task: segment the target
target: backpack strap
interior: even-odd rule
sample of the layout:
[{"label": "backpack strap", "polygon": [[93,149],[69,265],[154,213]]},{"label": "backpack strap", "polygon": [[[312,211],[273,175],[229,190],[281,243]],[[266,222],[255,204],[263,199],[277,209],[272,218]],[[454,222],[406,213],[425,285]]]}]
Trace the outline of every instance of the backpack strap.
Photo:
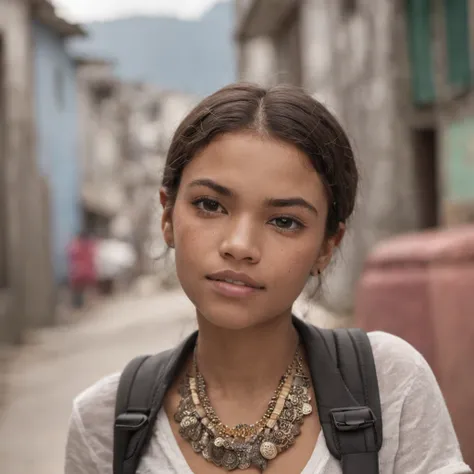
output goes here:
[{"label": "backpack strap", "polygon": [[[377,378],[370,341],[364,331],[353,329],[323,330],[307,324],[295,317],[293,321],[305,345],[311,376],[315,390],[320,421],[329,451],[342,463],[343,474],[379,474],[378,453],[382,444],[382,420]],[[152,435],[154,425],[165,395],[182,365],[194,347],[197,336],[196,332],[175,349],[152,356],[138,357],[130,362],[122,374],[119,384],[116,402],[116,419],[114,429],[114,451],[113,474],[135,474],[142,454]]]},{"label": "backpack strap", "polygon": [[179,369],[194,346],[198,333],[194,333],[175,349],[166,351],[152,356],[140,356],[129,362],[122,374],[120,379],[116,398],[114,436],[113,474],[135,474],[144,449],[150,440],[158,413],[162,406],[165,394],[172,383]]},{"label": "backpack strap", "polygon": [[[378,452],[382,445],[383,436],[382,431],[382,417],[376,370],[370,341],[366,333],[359,329],[348,329],[326,330],[318,329],[330,355],[338,370],[350,394],[346,401],[345,405],[341,405],[340,400],[336,401],[330,392],[337,387],[332,387],[329,380],[321,380],[315,387],[319,413],[322,427],[328,448],[333,456],[341,461],[344,474],[379,474]],[[325,389],[321,390],[322,383],[326,385]]]}]

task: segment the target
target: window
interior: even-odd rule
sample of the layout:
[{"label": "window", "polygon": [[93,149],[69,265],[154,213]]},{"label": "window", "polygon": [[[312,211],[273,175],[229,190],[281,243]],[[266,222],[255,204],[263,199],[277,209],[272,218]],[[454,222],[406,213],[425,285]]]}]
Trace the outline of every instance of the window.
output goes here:
[{"label": "window", "polygon": [[154,102],[149,105],[148,110],[148,119],[151,121],[157,121],[159,118],[161,114],[161,104],[158,102]]},{"label": "window", "polygon": [[407,25],[408,33],[408,45],[411,67],[412,93],[414,102],[418,105],[427,105],[433,103],[435,99],[435,91],[433,69],[432,32],[431,17],[431,0],[406,0]]},{"label": "window", "polygon": [[102,82],[95,83],[91,88],[91,93],[93,100],[96,105],[100,107],[104,102],[112,97],[114,92],[113,85],[106,81]]},{"label": "window", "polygon": [[64,75],[62,70],[56,67],[54,74],[54,90],[56,101],[57,106],[59,110],[63,110],[65,103],[65,84]]},{"label": "window", "polygon": [[472,81],[471,74],[470,45],[469,18],[469,13],[468,0],[444,0],[445,12],[446,45],[447,57],[447,80],[453,86],[461,88],[466,88],[470,86]]},{"label": "window", "polygon": [[348,17],[353,15],[356,11],[358,6],[357,4],[357,0],[341,0],[341,9],[343,16]]}]

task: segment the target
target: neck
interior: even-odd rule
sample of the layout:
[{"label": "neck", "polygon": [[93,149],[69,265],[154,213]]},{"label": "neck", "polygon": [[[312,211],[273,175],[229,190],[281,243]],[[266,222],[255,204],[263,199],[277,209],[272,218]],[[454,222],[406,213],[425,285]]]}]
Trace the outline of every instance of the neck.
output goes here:
[{"label": "neck", "polygon": [[240,394],[250,397],[274,390],[288,366],[293,360],[298,342],[298,334],[292,323],[291,311],[264,324],[243,330],[229,330],[217,327],[211,324],[198,314],[199,334],[198,338],[197,355],[198,366],[209,388],[214,392],[220,392],[223,397],[234,397]]}]

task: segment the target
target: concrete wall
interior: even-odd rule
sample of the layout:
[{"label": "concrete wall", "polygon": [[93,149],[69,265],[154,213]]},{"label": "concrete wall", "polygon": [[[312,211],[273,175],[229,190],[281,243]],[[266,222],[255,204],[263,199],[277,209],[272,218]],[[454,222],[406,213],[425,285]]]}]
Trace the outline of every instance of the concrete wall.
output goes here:
[{"label": "concrete wall", "polygon": [[33,75],[32,39],[30,20],[30,2],[18,0],[0,0],[0,31],[2,35],[4,54],[4,107],[3,112],[4,122],[2,154],[5,172],[2,176],[6,190],[6,214],[1,224],[7,226],[7,283],[1,292],[3,296],[3,313],[0,317],[0,341],[19,342],[26,327],[46,322],[54,313],[51,306],[53,289],[48,270],[49,249],[45,242],[48,231],[42,224],[48,213],[43,204],[48,191],[41,181],[34,154],[35,150],[34,115],[32,79]]},{"label": "concrete wall", "polygon": [[246,40],[240,44],[239,53],[239,63],[240,78],[246,81],[256,83],[265,86],[270,86],[276,83],[277,74],[276,67],[276,56],[273,41],[269,37],[262,36]]},{"label": "concrete wall", "polygon": [[346,17],[341,13],[339,3],[326,0],[306,0],[303,7],[301,32],[303,44],[303,85],[316,98],[324,103],[341,121],[351,139],[359,164],[361,176],[360,192],[358,205],[336,265],[326,276],[326,288],[324,294],[327,304],[337,311],[348,311],[352,304],[355,284],[362,268],[367,253],[375,243],[399,229],[404,216],[397,204],[396,174],[401,170],[395,161],[394,138],[393,132],[395,117],[391,69],[389,62],[391,43],[391,2],[383,0],[375,3],[359,2],[359,8],[353,15]]},{"label": "concrete wall", "polygon": [[24,269],[21,263],[23,246],[21,238],[22,230],[20,214],[23,209],[21,196],[18,184],[25,167],[21,156],[29,151],[24,147],[26,140],[22,142],[20,137],[24,134],[29,135],[28,113],[29,109],[27,100],[29,89],[27,65],[24,59],[28,54],[28,37],[25,20],[26,8],[21,2],[15,2],[7,0],[0,0],[0,27],[2,36],[4,63],[12,66],[3,68],[3,79],[4,89],[3,104],[2,162],[3,166],[2,175],[6,198],[4,219],[7,230],[6,240],[7,258],[7,273],[6,284],[2,291],[3,307],[2,324],[2,340],[18,340],[25,317],[24,307],[25,289],[24,281],[25,275]]},{"label": "concrete wall", "polygon": [[172,138],[178,126],[185,117],[198,102],[200,100],[196,96],[176,91],[168,91],[161,94],[160,101],[162,105],[162,114],[159,119],[163,127],[162,146],[162,152],[166,153],[172,140]]},{"label": "concrete wall", "polygon": [[36,108],[36,121],[38,157],[41,172],[50,184],[52,216],[52,239],[55,277],[58,282],[66,280],[68,271],[66,246],[81,227],[79,199],[79,130],[77,106],[77,85],[75,64],[68,54],[64,40],[52,29],[37,22],[33,22],[33,31]]}]

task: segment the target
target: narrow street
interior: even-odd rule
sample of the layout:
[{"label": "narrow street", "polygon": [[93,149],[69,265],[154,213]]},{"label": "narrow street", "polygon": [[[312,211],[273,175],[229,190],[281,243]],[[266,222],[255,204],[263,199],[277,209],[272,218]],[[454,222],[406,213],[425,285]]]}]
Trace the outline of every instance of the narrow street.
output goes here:
[{"label": "narrow street", "polygon": [[39,333],[34,342],[20,349],[9,368],[6,406],[2,408],[0,423],[0,472],[7,474],[59,474],[63,472],[64,449],[72,398],[77,394],[103,376],[121,370],[134,355],[157,352],[173,345],[194,328],[193,308],[180,291],[145,298],[120,297],[102,305],[84,320],[72,326],[49,329]]}]

